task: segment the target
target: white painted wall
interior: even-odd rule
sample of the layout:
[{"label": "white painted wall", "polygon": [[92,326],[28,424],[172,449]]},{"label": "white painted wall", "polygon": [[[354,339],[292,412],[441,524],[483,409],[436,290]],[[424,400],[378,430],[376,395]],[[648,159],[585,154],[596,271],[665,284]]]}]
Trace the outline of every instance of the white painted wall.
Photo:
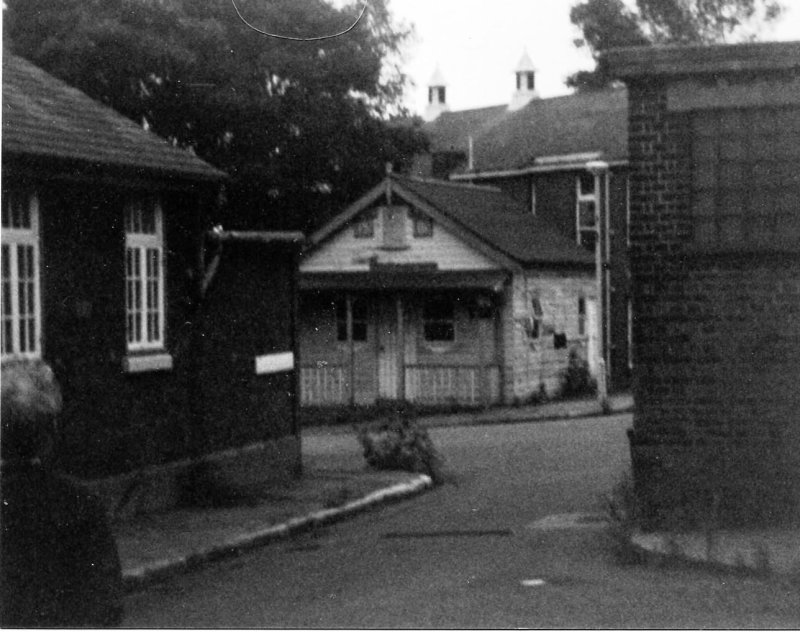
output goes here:
[{"label": "white painted wall", "polygon": [[371,257],[384,264],[416,264],[436,262],[440,270],[489,270],[501,268],[497,263],[465,243],[459,238],[439,225],[434,223],[433,236],[426,238],[414,238],[413,233],[413,222],[410,213],[405,214],[405,235],[408,248],[400,250],[383,250],[383,209],[364,211],[364,213],[376,213],[374,237],[370,238],[355,238],[352,224],[345,227],[332,237],[318,250],[303,259],[300,265],[300,272],[349,272],[368,271]]}]

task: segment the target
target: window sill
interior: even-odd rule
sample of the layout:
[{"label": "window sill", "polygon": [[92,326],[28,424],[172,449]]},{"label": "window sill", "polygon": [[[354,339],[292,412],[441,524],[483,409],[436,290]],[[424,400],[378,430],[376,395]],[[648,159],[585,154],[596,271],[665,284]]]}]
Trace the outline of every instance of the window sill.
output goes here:
[{"label": "window sill", "polygon": [[126,374],[132,374],[148,372],[165,371],[173,370],[173,356],[167,353],[156,353],[148,354],[144,353],[137,355],[128,355],[124,357],[122,362],[123,370]]}]

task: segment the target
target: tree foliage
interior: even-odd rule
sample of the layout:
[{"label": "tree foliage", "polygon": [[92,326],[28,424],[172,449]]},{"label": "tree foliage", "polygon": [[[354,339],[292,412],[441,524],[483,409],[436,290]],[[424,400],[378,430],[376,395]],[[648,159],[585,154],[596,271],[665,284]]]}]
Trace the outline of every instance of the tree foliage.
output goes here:
[{"label": "tree foliage", "polygon": [[782,8],[779,0],[637,0],[633,3],[622,0],[585,0],[573,6],[570,16],[573,23],[581,29],[583,37],[575,42],[579,46],[588,46],[598,64],[594,71],[581,71],[568,78],[567,85],[581,89],[597,88],[607,85],[611,80],[599,57],[600,52],[617,47],[659,44],[707,44],[754,39],[762,25],[774,21],[780,16]]},{"label": "tree foliage", "polygon": [[[262,36],[241,22],[229,0],[7,0],[4,39],[11,50],[115,109],[231,174],[227,197],[236,214],[223,220],[227,226],[307,228],[375,184],[389,161],[401,168],[425,143],[418,125],[397,123],[403,111],[397,106],[406,80],[398,65],[400,50],[410,31],[394,24],[384,0],[373,0],[361,23],[342,37],[312,42],[291,42]],[[353,23],[360,11],[360,3],[336,8],[324,0],[237,0],[236,4],[247,21],[263,30],[298,37],[312,37],[340,31]]]}]

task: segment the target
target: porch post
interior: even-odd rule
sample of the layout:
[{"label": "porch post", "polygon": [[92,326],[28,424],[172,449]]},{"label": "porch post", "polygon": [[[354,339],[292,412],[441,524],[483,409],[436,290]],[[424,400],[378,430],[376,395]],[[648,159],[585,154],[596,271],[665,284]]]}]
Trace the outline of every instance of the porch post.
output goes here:
[{"label": "porch post", "polygon": [[355,372],[354,367],[355,357],[354,353],[355,349],[353,338],[352,307],[352,296],[348,292],[345,297],[346,305],[346,329],[349,348],[349,376],[350,390],[349,401],[351,406],[355,404]]},{"label": "porch post", "polygon": [[406,393],[405,386],[405,336],[402,299],[399,293],[396,297],[397,338],[398,356],[398,375],[397,396],[399,400],[405,400]]}]

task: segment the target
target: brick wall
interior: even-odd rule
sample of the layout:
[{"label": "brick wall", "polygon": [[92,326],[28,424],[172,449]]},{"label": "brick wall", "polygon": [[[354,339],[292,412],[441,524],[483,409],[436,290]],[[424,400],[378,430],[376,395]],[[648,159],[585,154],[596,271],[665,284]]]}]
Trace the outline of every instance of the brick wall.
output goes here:
[{"label": "brick wall", "polygon": [[798,424],[800,364],[800,261],[796,255],[769,253],[702,254],[688,248],[692,237],[690,184],[691,176],[689,114],[667,112],[666,85],[639,80],[629,84],[629,136],[631,169],[631,250],[635,367],[634,392],[636,407],[632,440],[635,481],[654,517],[666,517],[676,506],[691,506],[701,515],[713,507],[725,521],[777,520],[797,502],[800,478],[800,428]]},{"label": "brick wall", "polygon": [[[586,337],[578,334],[578,299],[581,295],[587,298],[596,297],[596,284],[591,272],[567,271],[563,272],[547,271],[528,271],[514,276],[507,292],[502,318],[503,340],[503,393],[505,402],[524,401],[538,394],[542,385],[549,396],[557,395],[562,385],[562,375],[567,366],[570,350],[576,348],[585,359],[586,353]],[[543,318],[538,339],[530,338],[525,329],[525,322],[531,315],[531,299],[534,295],[538,297],[542,306]],[[567,346],[556,350],[554,343],[554,333],[566,334]]]}]

